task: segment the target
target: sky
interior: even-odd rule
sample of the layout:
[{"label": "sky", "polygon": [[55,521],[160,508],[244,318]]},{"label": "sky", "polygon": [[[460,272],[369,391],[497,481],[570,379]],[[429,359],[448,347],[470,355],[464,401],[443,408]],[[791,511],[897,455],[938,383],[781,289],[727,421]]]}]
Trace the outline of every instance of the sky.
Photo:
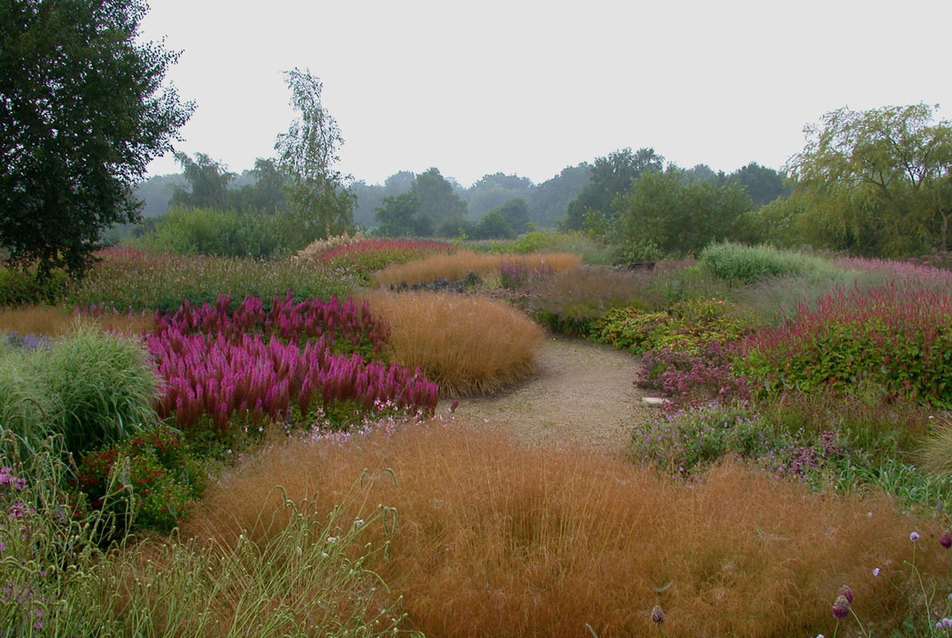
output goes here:
[{"label": "sky", "polygon": [[[337,121],[343,137],[338,171],[374,185],[401,170],[420,173],[433,166],[467,187],[487,173],[518,174],[540,184],[564,169],[620,149],[649,147],[683,169],[703,164],[729,173],[753,161],[777,170],[805,146],[804,127],[841,106],[857,110],[921,103],[940,106],[936,117],[952,119],[949,31],[952,26],[952,0],[633,0],[569,2],[526,0],[269,0],[153,0],[140,28],[142,39],[159,41],[182,55],[165,76],[196,109],[175,149],[193,155],[201,151],[236,172],[252,168],[256,157],[273,157],[275,140],[295,118],[282,71],[306,68],[323,81],[322,105]],[[171,153],[149,164],[149,175],[181,172]]]}]

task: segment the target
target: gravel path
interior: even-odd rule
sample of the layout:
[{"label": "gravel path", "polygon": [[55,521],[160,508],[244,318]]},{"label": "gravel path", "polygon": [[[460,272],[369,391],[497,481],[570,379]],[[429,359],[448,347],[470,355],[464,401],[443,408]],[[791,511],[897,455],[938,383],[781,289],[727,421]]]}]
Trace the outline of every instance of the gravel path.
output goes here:
[{"label": "gravel path", "polygon": [[[580,340],[548,337],[536,356],[536,373],[523,383],[493,396],[461,399],[454,417],[472,422],[484,421],[490,426],[507,428],[520,438],[533,443],[579,442],[599,448],[611,453],[622,453],[627,443],[631,427],[655,414],[656,408],[644,407],[640,399],[647,395],[633,384],[640,366],[639,359],[629,354]],[[450,401],[440,404],[440,412],[448,409]]]}]

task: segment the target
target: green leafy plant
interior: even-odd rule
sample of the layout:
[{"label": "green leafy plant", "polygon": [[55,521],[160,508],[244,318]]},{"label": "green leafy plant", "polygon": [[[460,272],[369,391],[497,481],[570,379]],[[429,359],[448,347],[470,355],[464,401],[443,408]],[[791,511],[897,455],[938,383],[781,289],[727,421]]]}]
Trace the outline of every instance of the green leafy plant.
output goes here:
[{"label": "green leafy plant", "polygon": [[86,496],[88,505],[95,509],[109,508],[109,515],[121,522],[120,529],[144,529],[162,532],[171,531],[185,515],[200,494],[204,484],[204,475],[198,462],[186,452],[184,439],[181,433],[167,426],[157,426],[117,445],[104,448],[84,456],[76,473],[75,484]]}]

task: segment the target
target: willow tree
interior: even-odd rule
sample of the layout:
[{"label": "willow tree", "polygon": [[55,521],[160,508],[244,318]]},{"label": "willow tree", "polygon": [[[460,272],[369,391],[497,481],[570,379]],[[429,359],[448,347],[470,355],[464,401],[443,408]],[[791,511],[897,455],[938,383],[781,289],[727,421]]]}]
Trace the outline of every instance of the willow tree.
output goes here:
[{"label": "willow tree", "polygon": [[929,248],[942,251],[949,250],[949,227],[952,205],[952,129],[947,121],[934,122],[934,108],[925,104],[859,111],[843,108],[824,115],[820,124],[806,127],[807,143],[803,151],[791,159],[787,167],[796,182],[795,197],[801,199],[804,211],[799,221],[804,234],[816,243],[867,255],[900,256]]}]

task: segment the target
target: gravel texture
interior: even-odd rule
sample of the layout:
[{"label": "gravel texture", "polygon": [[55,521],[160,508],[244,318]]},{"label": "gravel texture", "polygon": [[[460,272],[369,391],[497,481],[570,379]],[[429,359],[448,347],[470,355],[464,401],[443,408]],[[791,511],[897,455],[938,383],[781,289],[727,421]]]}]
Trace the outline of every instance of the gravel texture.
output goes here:
[{"label": "gravel texture", "polygon": [[[657,414],[658,408],[645,406],[641,400],[647,394],[633,384],[641,363],[637,357],[603,346],[575,339],[548,337],[537,353],[535,374],[523,383],[491,396],[460,399],[453,418],[472,423],[484,422],[487,427],[503,427],[527,442],[551,444],[579,443],[613,453],[623,453],[633,426]],[[453,401],[444,399],[437,410],[445,414]]]}]

